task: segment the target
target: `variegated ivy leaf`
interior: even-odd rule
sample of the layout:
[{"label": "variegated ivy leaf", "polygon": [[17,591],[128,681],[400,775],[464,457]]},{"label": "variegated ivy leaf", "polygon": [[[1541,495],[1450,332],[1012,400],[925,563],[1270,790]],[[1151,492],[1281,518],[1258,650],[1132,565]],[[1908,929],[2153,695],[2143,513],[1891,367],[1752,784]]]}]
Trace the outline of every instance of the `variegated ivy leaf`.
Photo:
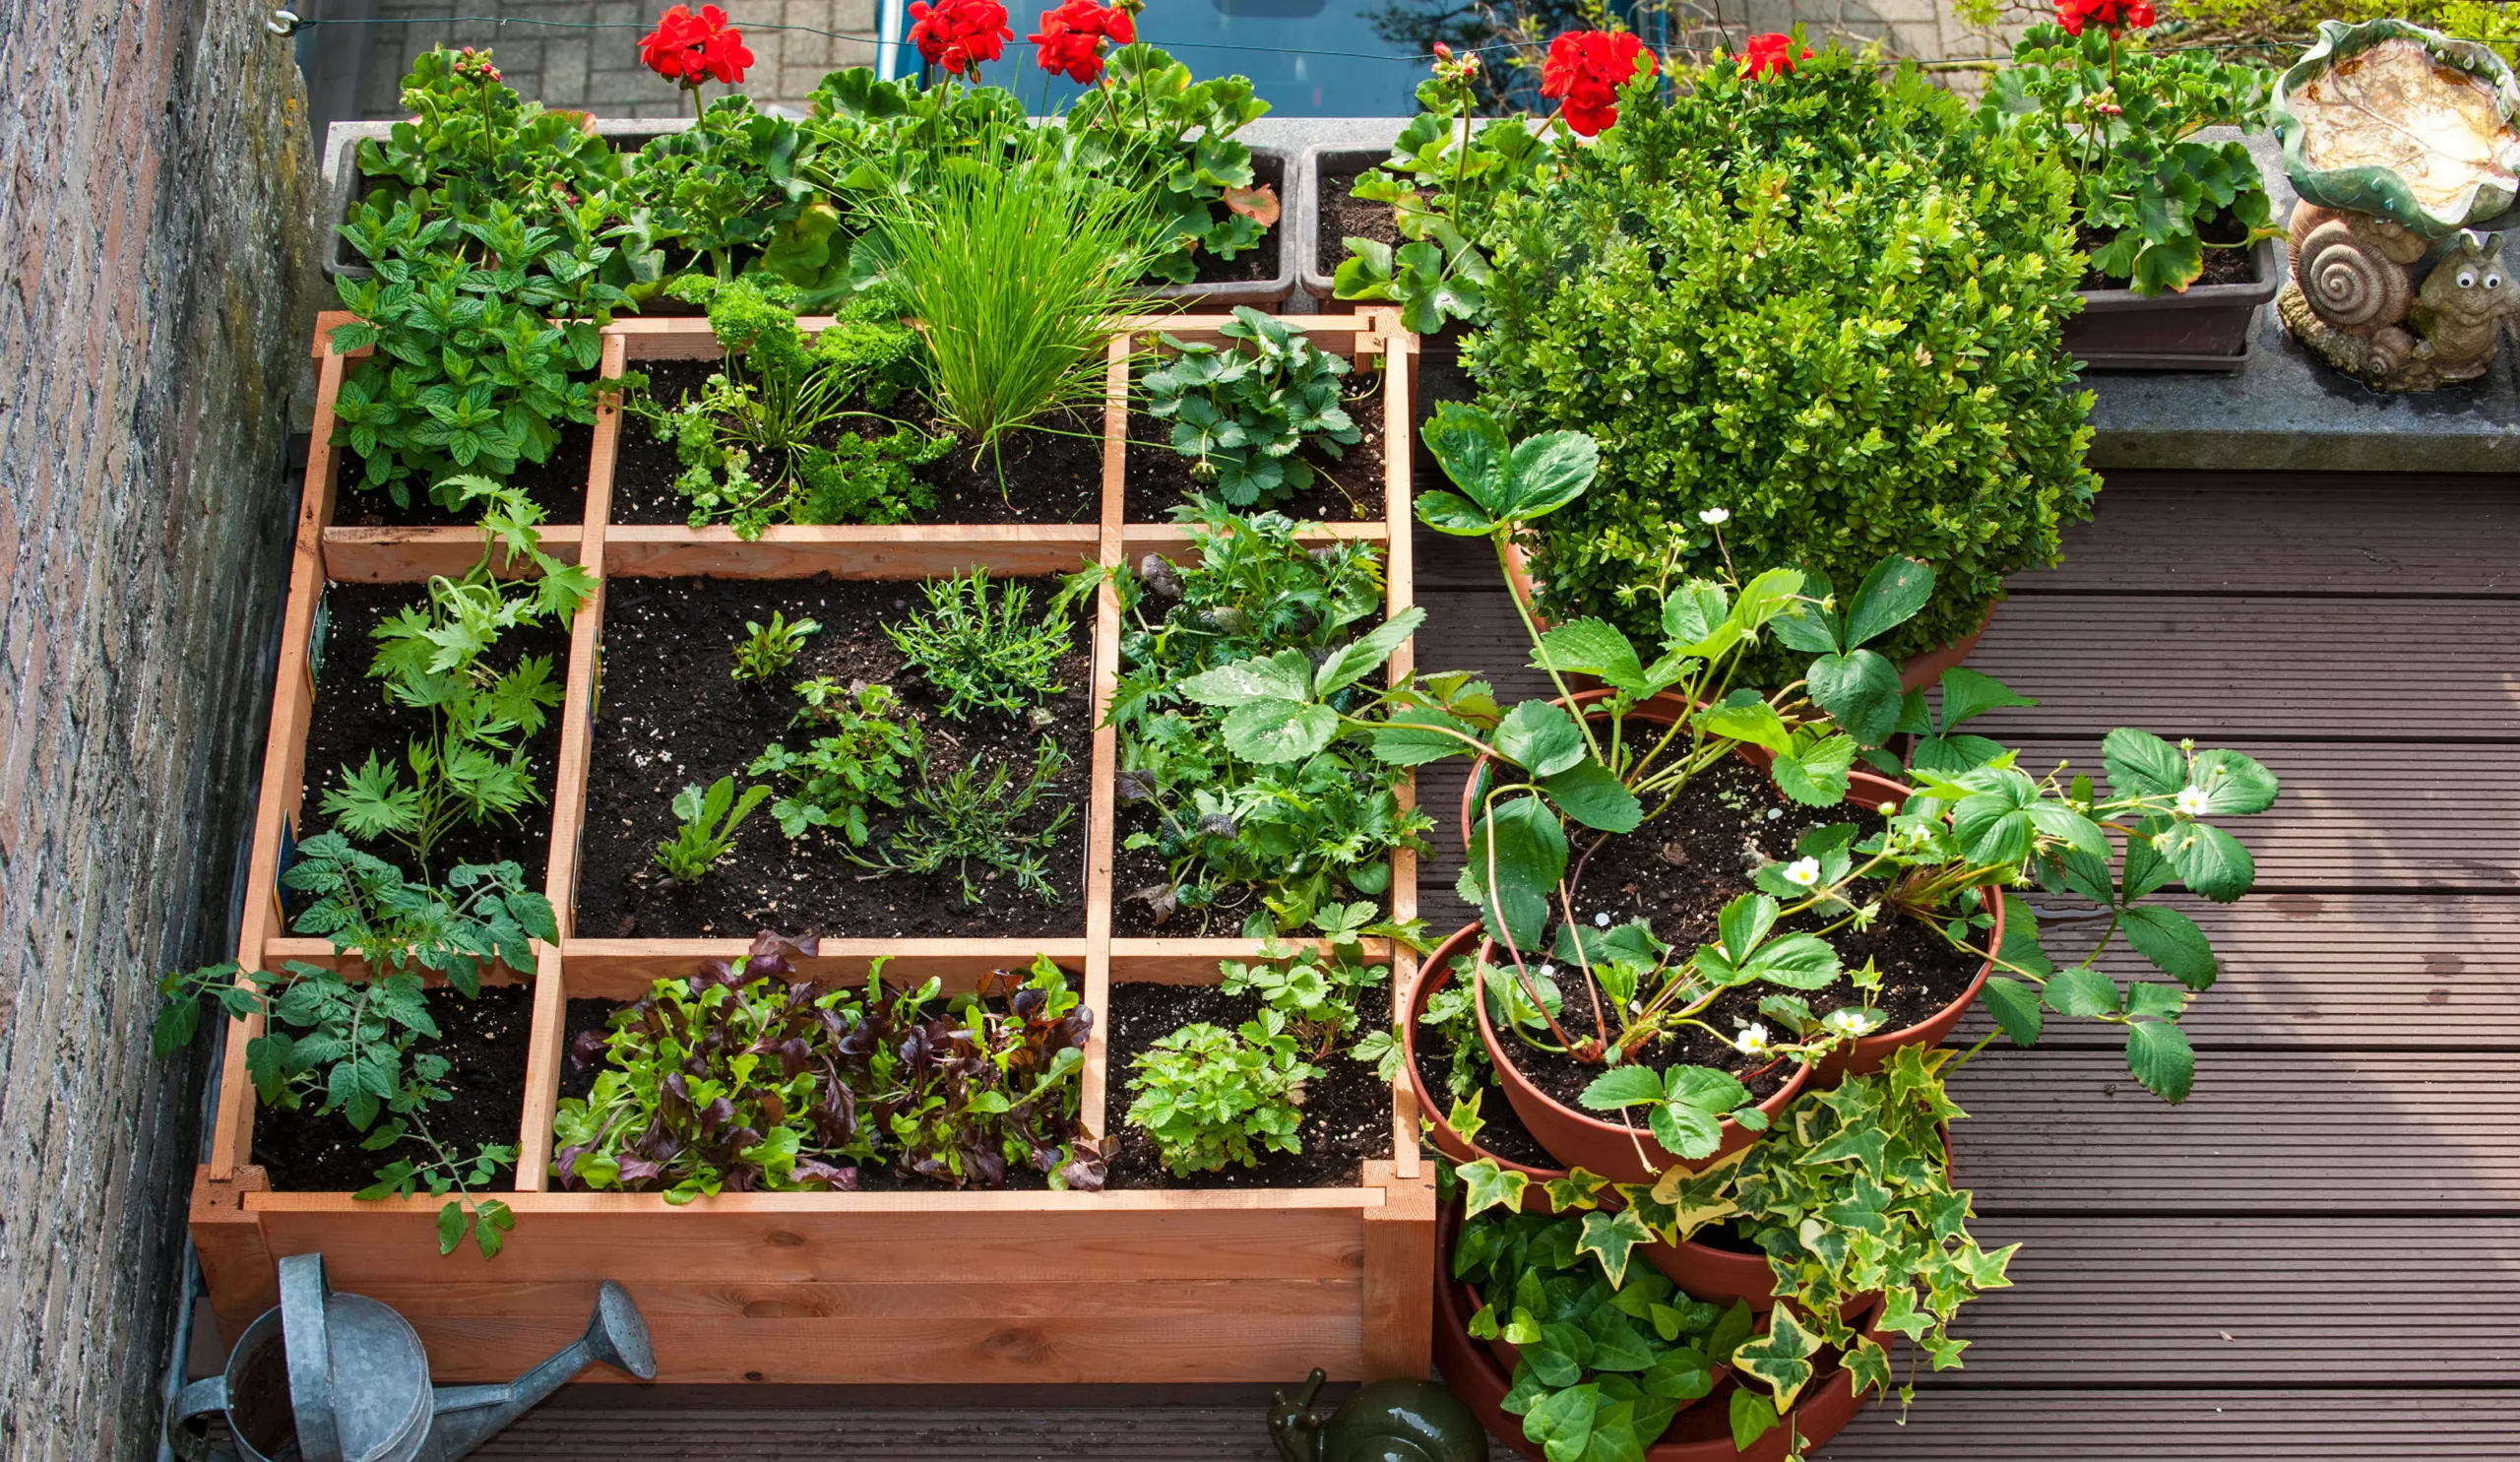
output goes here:
[{"label": "variegated ivy leaf", "polygon": [[1732,1352],[1731,1363],[1736,1371],[1764,1383],[1770,1390],[1780,1411],[1790,1409],[1814,1371],[1809,1359],[1818,1349],[1817,1337],[1797,1323],[1790,1307],[1781,1304],[1770,1311],[1768,1333],[1750,1339]]},{"label": "variegated ivy leaf", "polygon": [[1465,1216],[1475,1216],[1490,1208],[1498,1208],[1511,1213],[1519,1213],[1530,1179],[1526,1174],[1501,1168],[1492,1158],[1460,1165],[1454,1170],[1465,1185]]},{"label": "variegated ivy leaf", "polygon": [[[1639,1244],[1652,1242],[1655,1235],[1632,1209],[1622,1208],[1614,1212],[1594,1211],[1584,1214],[1578,1251],[1595,1255],[1613,1288],[1623,1285],[1631,1251]],[[1645,1365],[1651,1366],[1650,1355]]]}]

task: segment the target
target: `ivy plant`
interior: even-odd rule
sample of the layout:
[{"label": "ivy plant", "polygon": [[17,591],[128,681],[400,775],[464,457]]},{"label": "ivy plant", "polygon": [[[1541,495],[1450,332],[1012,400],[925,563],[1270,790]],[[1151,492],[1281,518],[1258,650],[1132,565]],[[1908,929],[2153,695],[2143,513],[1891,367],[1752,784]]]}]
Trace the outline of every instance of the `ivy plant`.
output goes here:
[{"label": "ivy plant", "polygon": [[1172,423],[1171,446],[1192,461],[1192,478],[1213,488],[1226,505],[1243,508],[1287,499],[1311,487],[1318,470],[1300,452],[1306,448],[1336,460],[1362,435],[1342,404],[1340,381],[1351,369],[1346,360],[1315,346],[1304,331],[1246,306],[1236,306],[1233,319],[1218,331],[1231,344],[1185,343],[1167,334],[1161,338],[1172,356],[1141,378],[1150,416]]}]

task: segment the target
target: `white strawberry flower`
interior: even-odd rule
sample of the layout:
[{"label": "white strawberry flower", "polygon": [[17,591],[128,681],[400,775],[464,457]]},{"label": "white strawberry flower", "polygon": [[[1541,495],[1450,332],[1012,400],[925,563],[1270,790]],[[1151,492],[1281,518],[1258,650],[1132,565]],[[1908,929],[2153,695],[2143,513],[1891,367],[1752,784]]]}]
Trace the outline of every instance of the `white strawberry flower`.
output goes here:
[{"label": "white strawberry flower", "polygon": [[2176,795],[2174,801],[2175,810],[2180,814],[2192,817],[2204,815],[2208,809],[2208,796],[2203,789],[2191,785],[2181,789]]},{"label": "white strawberry flower", "polygon": [[1790,882],[1806,889],[1815,887],[1821,878],[1821,865],[1815,857],[1803,857],[1791,864],[1784,870],[1784,877]]},{"label": "white strawberry flower", "polygon": [[1753,1023],[1738,1030],[1732,1044],[1738,1053],[1753,1056],[1766,1052],[1769,1046],[1769,1033],[1765,1024]]},{"label": "white strawberry flower", "polygon": [[1867,1035],[1879,1021],[1879,1014],[1851,1007],[1835,1010],[1824,1018],[1823,1024],[1831,1031],[1852,1038]]},{"label": "white strawberry flower", "polygon": [[1698,515],[1702,523],[1710,527],[1720,526],[1728,521],[1731,515],[1728,509],[1717,507],[1701,510]]}]

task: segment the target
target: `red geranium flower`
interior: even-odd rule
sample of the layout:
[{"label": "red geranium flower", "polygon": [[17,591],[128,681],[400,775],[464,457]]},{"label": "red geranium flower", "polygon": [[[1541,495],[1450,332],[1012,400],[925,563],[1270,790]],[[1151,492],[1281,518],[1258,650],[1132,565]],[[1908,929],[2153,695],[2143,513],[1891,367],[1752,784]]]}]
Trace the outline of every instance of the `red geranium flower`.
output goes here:
[{"label": "red geranium flower", "polygon": [[1808,47],[1799,47],[1799,55],[1792,35],[1780,32],[1770,32],[1749,37],[1740,62],[1741,74],[1746,77],[1759,78],[1794,71],[1799,59],[1809,59],[1813,53]]},{"label": "red geranium flower", "polygon": [[676,5],[661,17],[658,28],[641,41],[641,59],[652,71],[692,91],[711,78],[727,85],[738,83],[756,57],[743,45],[740,32],[728,26],[726,14],[717,5],[704,5],[696,16],[686,6]]},{"label": "red geranium flower", "polygon": [[1082,86],[1099,81],[1104,69],[1103,46],[1105,39],[1124,46],[1135,41],[1134,20],[1122,10],[1096,5],[1092,0],[1065,0],[1058,7],[1040,14],[1040,31],[1027,37],[1038,49],[1038,62],[1042,70],[1063,75]]},{"label": "red geranium flower", "polygon": [[1569,32],[1554,38],[1544,66],[1542,94],[1546,98],[1562,98],[1560,113],[1570,130],[1581,136],[1593,137],[1616,122],[1616,91],[1639,74],[1638,60],[1642,55],[1646,74],[1655,72],[1658,63],[1636,35],[1630,32]]},{"label": "red geranium flower", "polygon": [[1000,58],[1003,44],[1012,37],[1005,7],[996,0],[919,0],[908,9],[914,23],[909,36],[924,60],[941,66],[949,73],[976,80],[979,64]]},{"label": "red geranium flower", "polygon": [[2151,0],[2058,0],[2057,12],[2059,24],[2069,34],[2080,35],[2090,24],[2096,23],[2112,33],[2128,29],[2147,29],[2155,23],[2156,15]]}]

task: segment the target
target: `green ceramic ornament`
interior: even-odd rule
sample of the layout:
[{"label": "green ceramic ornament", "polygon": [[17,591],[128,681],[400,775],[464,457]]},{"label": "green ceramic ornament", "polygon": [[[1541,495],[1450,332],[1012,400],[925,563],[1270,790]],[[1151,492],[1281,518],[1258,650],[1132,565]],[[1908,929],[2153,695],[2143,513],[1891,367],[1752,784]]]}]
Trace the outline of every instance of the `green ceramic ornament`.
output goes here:
[{"label": "green ceramic ornament", "polygon": [[2282,76],[2270,110],[2290,179],[2302,199],[2324,208],[2381,218],[2430,240],[2503,214],[2520,194],[2520,83],[2499,55],[2482,44],[2449,37],[2397,19],[2352,24],[2321,22],[2319,41]]},{"label": "green ceramic ornament", "polygon": [[1268,1422],[1285,1462],[1484,1462],[1488,1455],[1485,1430],[1458,1398],[1441,1386],[1422,1380],[1390,1379],[1367,1383],[1325,1421],[1312,1410],[1312,1403],[1326,1380],[1325,1371],[1315,1368],[1296,1399],[1278,1392]]}]

